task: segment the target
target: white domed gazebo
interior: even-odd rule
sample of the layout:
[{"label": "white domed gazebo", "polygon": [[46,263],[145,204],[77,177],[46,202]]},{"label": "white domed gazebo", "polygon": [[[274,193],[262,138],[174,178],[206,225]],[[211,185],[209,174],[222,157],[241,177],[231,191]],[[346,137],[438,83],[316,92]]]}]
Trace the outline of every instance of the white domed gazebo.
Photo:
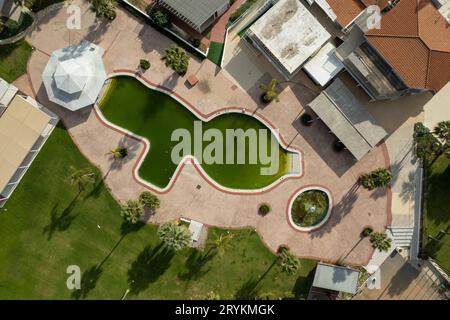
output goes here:
[{"label": "white domed gazebo", "polygon": [[102,57],[104,50],[100,47],[86,41],[53,52],[46,66],[42,75],[43,80],[49,99],[67,109],[74,111],[93,104],[96,100],[99,93],[106,79],[106,75],[103,64]]}]

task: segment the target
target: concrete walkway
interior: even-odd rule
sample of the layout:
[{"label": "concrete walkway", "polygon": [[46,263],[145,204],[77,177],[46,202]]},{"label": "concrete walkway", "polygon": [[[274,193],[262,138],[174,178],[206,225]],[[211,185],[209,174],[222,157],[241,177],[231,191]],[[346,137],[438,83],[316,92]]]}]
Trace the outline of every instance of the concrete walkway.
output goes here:
[{"label": "concrete walkway", "polygon": [[[85,39],[100,45],[105,49],[104,61],[108,73],[118,70],[136,70],[140,59],[145,58],[151,62],[151,68],[142,75],[150,81],[170,89],[204,113],[210,113],[226,106],[244,107],[259,113],[279,129],[283,139],[291,146],[302,151],[304,158],[304,176],[299,179],[289,179],[269,192],[253,195],[236,195],[221,191],[212,186],[190,164],[184,167],[174,187],[167,193],[159,195],[162,207],[149,221],[160,222],[184,216],[209,225],[231,228],[251,227],[257,230],[268,247],[275,252],[280,245],[287,245],[299,256],[331,262],[344,259],[346,264],[365,265],[369,260],[373,251],[367,238],[361,239],[360,234],[364,226],[370,225],[376,230],[384,230],[389,220],[390,210],[387,193],[370,192],[358,187],[356,181],[361,173],[388,165],[386,145],[379,146],[357,163],[346,153],[336,154],[332,148],[334,138],[322,123],[316,121],[312,127],[305,127],[300,124],[299,117],[305,110],[305,105],[315,97],[315,93],[303,86],[284,86],[278,101],[262,107],[259,103],[260,89],[256,87],[245,92],[239,89],[224,73],[208,60],[199,61],[191,56],[188,74],[195,73],[201,81],[191,90],[185,83],[185,79],[174,74],[161,60],[161,54],[171,41],[121,8],[117,8],[117,18],[111,23],[99,22],[89,8],[87,2],[76,0],[82,9],[82,30],[69,31],[64,27],[67,16],[65,8],[48,13],[27,39],[36,48],[28,64],[28,82],[21,79],[19,88],[27,92],[33,92],[40,102],[56,112],[64,121],[72,138],[84,155],[102,170],[105,176],[105,181],[114,196],[120,201],[136,198],[143,189],[132,176],[133,168],[143,149],[143,144],[106,127],[90,108],[75,113],[71,113],[48,101],[41,79],[41,75],[51,52]],[[288,200],[299,189],[311,185],[321,185],[330,191],[335,205],[329,221],[319,230],[309,233],[298,232],[290,226],[287,217]],[[105,153],[119,144],[127,146],[130,154],[122,164],[112,163]],[[263,202],[270,204],[272,211],[265,218],[257,215],[257,207]]]}]

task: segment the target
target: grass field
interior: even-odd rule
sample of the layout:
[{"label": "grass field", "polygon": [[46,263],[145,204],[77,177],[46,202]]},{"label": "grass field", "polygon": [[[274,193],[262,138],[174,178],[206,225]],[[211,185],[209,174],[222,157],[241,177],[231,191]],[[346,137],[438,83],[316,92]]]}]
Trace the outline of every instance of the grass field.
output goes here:
[{"label": "grass field", "polygon": [[[302,267],[296,275],[290,276],[282,273],[277,265],[273,264],[275,257],[263,244],[257,234],[251,230],[229,231],[236,235],[222,256],[214,250],[199,251],[192,249],[186,249],[175,254],[164,249],[157,238],[155,225],[140,225],[132,230],[123,226],[119,206],[101,181],[86,190],[78,198],[76,188],[69,183],[69,167],[80,168],[92,167],[74,145],[65,129],[57,127],[4,209],[0,209],[0,231],[2,242],[0,249],[0,299],[95,299],[120,299],[126,290],[131,289],[126,299],[146,299],[205,298],[212,290],[222,298],[262,296],[304,298],[311,284],[315,262],[302,260]],[[66,288],[67,268],[70,264],[80,266],[82,273],[82,288],[78,291],[71,291]],[[228,231],[212,228],[209,233],[210,239]]]},{"label": "grass field", "polygon": [[208,59],[210,60],[217,65],[220,66],[223,52],[224,47],[224,43],[212,42],[211,41],[210,46],[208,53]]},{"label": "grass field", "polygon": [[12,82],[18,78],[26,72],[27,67],[27,63],[32,51],[31,46],[24,40],[22,40],[13,44],[0,46],[0,77],[8,82]]},{"label": "grass field", "polygon": [[[436,260],[448,272],[450,272],[450,202],[449,198],[450,186],[450,160],[447,156],[443,155],[434,163],[428,175],[426,195],[426,209],[427,211],[425,223],[424,248],[426,253]],[[427,238],[428,235],[434,239]]]}]

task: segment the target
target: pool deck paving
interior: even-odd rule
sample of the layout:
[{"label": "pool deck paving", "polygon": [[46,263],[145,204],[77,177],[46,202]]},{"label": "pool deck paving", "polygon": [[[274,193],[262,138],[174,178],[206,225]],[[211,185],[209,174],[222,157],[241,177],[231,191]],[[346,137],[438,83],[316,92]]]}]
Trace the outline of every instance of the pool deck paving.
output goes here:
[{"label": "pool deck paving", "polygon": [[[289,146],[302,151],[304,175],[300,178],[288,179],[269,191],[258,194],[235,194],[221,191],[203,177],[193,164],[185,164],[170,192],[158,195],[161,200],[161,208],[148,221],[157,223],[181,217],[194,219],[208,225],[230,228],[252,227],[256,229],[268,247],[275,252],[280,245],[287,245],[298,256],[330,262],[338,261],[354,265],[365,265],[371,257],[373,250],[367,238],[361,239],[360,234],[365,226],[370,225],[376,230],[384,230],[390,220],[390,189],[372,192],[359,188],[356,182],[360,173],[389,165],[389,158],[385,144],[376,147],[359,162],[355,162],[348,153],[337,154],[331,149],[334,138],[323,124],[317,121],[310,127],[300,126],[299,117],[304,111],[306,104],[317,96],[315,92],[303,86],[284,86],[278,101],[263,107],[259,101],[260,91],[257,85],[246,93],[231,81],[228,74],[207,60],[201,61],[191,57],[187,75],[196,74],[200,82],[193,88],[187,85],[185,77],[180,77],[167,68],[161,59],[164,49],[173,42],[121,8],[117,8],[117,18],[111,23],[99,23],[84,0],[74,0],[82,9],[82,30],[67,30],[64,25],[68,16],[64,7],[50,12],[40,21],[27,39],[36,49],[29,60],[27,77],[19,79],[20,89],[32,93],[42,103],[57,113],[63,120],[71,136],[83,154],[104,173],[106,183],[115,198],[122,202],[137,197],[144,189],[133,176],[134,168],[143,151],[144,144],[110,128],[101,121],[91,107],[74,113],[65,110],[49,101],[42,83],[41,75],[51,52],[85,39],[97,44],[105,49],[104,60],[107,73],[118,71],[135,72],[140,59],[145,58],[151,62],[151,68],[141,75],[147,81],[171,90],[202,113],[208,114],[225,107],[237,107],[256,112],[266,118],[276,128]],[[329,221],[318,230],[308,233],[298,231],[289,225],[287,211],[290,197],[300,189],[314,184],[328,189],[332,194],[334,207]],[[105,153],[121,144],[128,148],[129,156],[122,162],[114,162]],[[261,218],[256,212],[260,203],[269,203],[273,211]]]}]

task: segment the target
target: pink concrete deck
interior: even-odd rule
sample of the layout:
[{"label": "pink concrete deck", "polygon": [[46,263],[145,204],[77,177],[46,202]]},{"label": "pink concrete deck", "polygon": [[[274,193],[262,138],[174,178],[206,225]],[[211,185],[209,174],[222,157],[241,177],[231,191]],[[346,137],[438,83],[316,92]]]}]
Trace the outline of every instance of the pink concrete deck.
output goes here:
[{"label": "pink concrete deck", "polygon": [[[149,222],[160,222],[184,216],[197,220],[209,225],[231,228],[250,227],[255,228],[269,248],[274,251],[282,244],[288,245],[297,255],[327,261],[336,261],[345,258],[345,263],[359,265],[367,263],[373,251],[367,238],[360,240],[360,233],[365,225],[370,225],[377,230],[383,230],[389,222],[389,198],[386,191],[370,192],[356,186],[359,173],[389,164],[385,145],[376,148],[356,164],[348,154],[335,154],[332,148],[333,137],[324,125],[318,122],[307,128],[300,125],[298,119],[306,104],[314,98],[316,94],[303,86],[286,86],[280,96],[280,102],[260,107],[258,84],[248,93],[240,90],[224,73],[208,60],[201,62],[192,57],[187,75],[195,73],[200,82],[191,90],[185,83],[186,78],[181,78],[168,69],[160,59],[163,50],[171,44],[170,40],[121,9],[117,9],[117,18],[111,23],[99,23],[84,0],[75,0],[82,6],[82,30],[70,31],[65,28],[66,12],[64,8],[50,13],[40,22],[27,39],[36,48],[28,65],[28,82],[22,77],[18,83],[20,90],[34,93],[38,100],[61,116],[73,139],[85,156],[102,170],[105,175],[105,180],[113,195],[120,201],[136,198],[143,189],[133,177],[133,167],[143,150],[143,144],[105,126],[90,108],[77,113],[70,113],[48,101],[41,79],[42,72],[52,51],[86,39],[102,46],[105,50],[104,61],[108,73],[117,70],[136,70],[140,59],[145,58],[151,62],[151,68],[142,75],[147,80],[170,89],[203,113],[211,113],[221,108],[233,106],[255,110],[280,129],[281,136],[293,147],[302,150],[304,157],[304,177],[288,180],[269,192],[255,195],[236,195],[221,191],[210,185],[191,164],[184,167],[170,192],[160,195],[161,207]],[[286,217],[289,198],[299,189],[311,185],[320,185],[331,191],[335,205],[329,222],[319,230],[311,233],[303,233],[295,230],[290,226]],[[130,151],[127,160],[119,165],[112,162],[104,153],[117,146],[119,142],[126,145]],[[258,203],[269,203],[272,210],[265,218],[257,214]]]}]

